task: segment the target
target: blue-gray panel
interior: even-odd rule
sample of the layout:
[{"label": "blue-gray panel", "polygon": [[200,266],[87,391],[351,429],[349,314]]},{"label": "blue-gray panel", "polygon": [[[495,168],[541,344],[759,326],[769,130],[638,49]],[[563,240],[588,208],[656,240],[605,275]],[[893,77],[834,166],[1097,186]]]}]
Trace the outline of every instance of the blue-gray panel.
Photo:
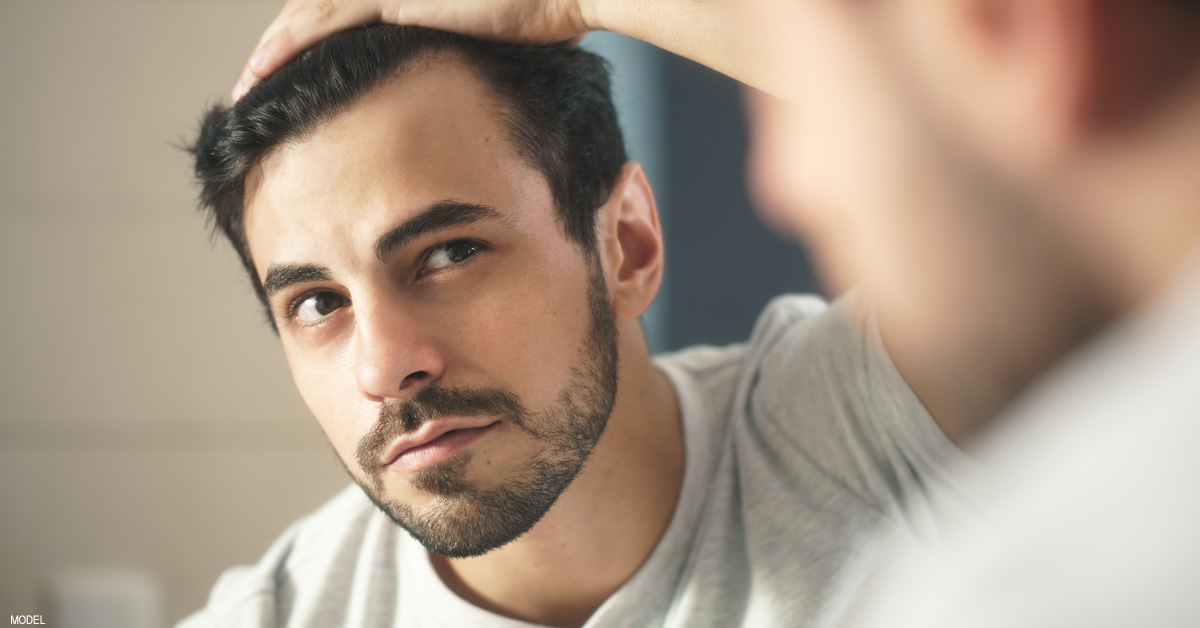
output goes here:
[{"label": "blue-gray panel", "polygon": [[663,221],[668,240],[667,258],[668,298],[667,349],[701,343],[722,344],[745,340],[763,306],[774,296],[790,291],[817,292],[809,261],[797,245],[786,242],[762,225],[752,211],[747,191],[745,163],[747,141],[738,83],[686,60],[669,55],[664,63],[667,111],[667,183],[673,208]]}]

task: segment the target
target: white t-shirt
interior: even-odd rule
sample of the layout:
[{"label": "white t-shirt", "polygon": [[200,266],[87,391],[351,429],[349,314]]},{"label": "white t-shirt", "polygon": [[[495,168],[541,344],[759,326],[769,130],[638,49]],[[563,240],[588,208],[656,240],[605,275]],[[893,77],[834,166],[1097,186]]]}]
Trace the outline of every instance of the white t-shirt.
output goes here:
[{"label": "white t-shirt", "polygon": [[1116,327],[1072,357],[996,421],[996,431],[977,452],[992,472],[973,485],[980,504],[974,525],[947,527],[943,545],[933,550],[897,540],[893,560],[859,601],[858,616],[844,618],[838,624],[874,628],[1122,628],[1136,626],[1192,628],[1200,627],[1200,266],[1198,262],[1165,299]]},{"label": "white t-shirt", "polygon": [[[585,626],[761,627],[810,625],[827,613],[827,594],[840,584],[841,567],[871,550],[871,532],[882,528],[924,538],[933,531],[928,493],[957,494],[944,470],[963,456],[943,435],[888,360],[873,325],[852,316],[846,304],[829,308],[816,297],[780,297],[767,307],[748,343],[724,348],[699,347],[656,358],[655,363],[669,379],[679,397],[686,466],[680,496],[667,529],[642,567],[594,613]],[[217,626],[530,627],[527,623],[499,616],[462,601],[438,578],[424,549],[372,505],[355,485],[288,529],[256,566],[232,569],[220,579],[206,608],[184,622],[187,627]]]}]

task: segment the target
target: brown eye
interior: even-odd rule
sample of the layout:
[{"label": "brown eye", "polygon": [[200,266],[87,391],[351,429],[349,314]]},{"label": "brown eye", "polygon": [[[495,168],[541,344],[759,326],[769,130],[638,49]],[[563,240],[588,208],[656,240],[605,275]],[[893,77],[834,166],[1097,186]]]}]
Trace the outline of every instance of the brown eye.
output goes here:
[{"label": "brown eye", "polygon": [[426,259],[424,266],[424,271],[434,271],[462,262],[480,250],[481,246],[476,242],[468,240],[457,240],[441,244],[433,248]]},{"label": "brown eye", "polygon": [[293,318],[302,323],[309,323],[316,322],[325,317],[344,305],[344,299],[338,294],[331,292],[318,292],[307,295],[294,308]]}]

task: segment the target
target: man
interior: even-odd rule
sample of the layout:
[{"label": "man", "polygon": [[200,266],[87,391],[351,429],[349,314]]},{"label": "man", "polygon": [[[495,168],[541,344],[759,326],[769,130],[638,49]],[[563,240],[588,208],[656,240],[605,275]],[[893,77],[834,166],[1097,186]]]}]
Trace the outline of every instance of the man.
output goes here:
[{"label": "man", "polygon": [[824,314],[818,301],[787,297],[768,307],[747,346],[698,349],[651,361],[638,318],[656,294],[662,274],[662,243],[653,197],[639,166],[627,162],[601,61],[589,53],[564,47],[496,45],[426,29],[373,26],[330,37],[245,95],[234,108],[210,111],[194,149],[205,208],[239,253],[280,337],[297,385],[356,484],[284,534],[257,566],[228,573],[189,625],[720,626],[804,625],[820,619],[843,565],[867,549],[864,531],[880,527],[926,533],[928,488],[959,453],[939,431],[886,356],[873,326],[845,303]]},{"label": "man", "polygon": [[955,395],[923,396],[949,435],[972,441],[1003,471],[980,536],[962,528],[945,555],[904,559],[873,604],[854,608],[870,626],[1194,626],[1199,622],[1200,498],[1190,480],[1200,474],[1194,450],[1200,439],[1198,296],[1196,249],[1200,244],[1200,178],[1200,5],[1193,0],[888,0],[849,2],[812,0],[621,3],[568,1],[468,3],[292,1],[265,36],[234,94],[315,38],[348,24],[381,18],[501,37],[563,39],[599,27],[637,36],[712,66],[782,99],[757,102],[757,169],[769,197],[812,242],[829,278],[857,282],[877,305],[890,352],[918,394],[948,379],[957,385]]}]

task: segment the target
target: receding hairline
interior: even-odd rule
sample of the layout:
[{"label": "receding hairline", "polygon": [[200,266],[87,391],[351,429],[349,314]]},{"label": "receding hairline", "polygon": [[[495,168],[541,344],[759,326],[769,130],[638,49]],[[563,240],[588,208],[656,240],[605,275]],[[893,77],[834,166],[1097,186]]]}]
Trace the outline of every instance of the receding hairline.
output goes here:
[{"label": "receding hairline", "polygon": [[[387,92],[402,82],[433,72],[443,72],[448,68],[455,69],[471,83],[475,85],[475,91],[485,102],[489,120],[503,140],[503,149],[509,158],[517,160],[540,179],[552,201],[556,203],[550,183],[542,168],[519,149],[510,132],[517,122],[508,116],[515,115],[515,106],[504,96],[499,94],[468,57],[458,50],[448,48],[423,51],[409,63],[402,65],[368,89],[264,151],[247,169],[242,179],[242,221],[246,250],[257,278],[258,274],[257,260],[250,248],[250,227],[254,204],[252,200],[263,184],[265,176],[264,165],[282,152],[312,140],[349,113],[374,99],[388,97]],[[566,220],[560,211],[553,211],[552,218],[561,230],[566,230]]]},{"label": "receding hairline", "polygon": [[[459,67],[482,86],[482,92],[491,104],[498,127],[511,126],[515,122],[505,117],[515,106],[506,97],[500,94],[463,50],[446,46],[438,48],[424,48],[367,89],[319,116],[308,124],[300,126],[285,138],[264,150],[247,170],[242,182],[248,191],[251,174],[279,150],[291,145],[304,143],[343,115],[371,98],[380,96],[393,85],[401,80],[429,72],[446,65]],[[519,150],[514,154],[524,160]]]},{"label": "receding hairline", "polygon": [[595,246],[595,212],[609,195],[623,165],[628,159],[612,97],[608,64],[596,54],[560,44],[514,44],[482,40],[422,27],[378,24],[346,30],[319,42],[255,86],[233,106],[213,105],[203,115],[197,140],[187,147],[194,160],[194,174],[200,186],[200,206],[214,231],[227,236],[249,273],[257,295],[264,301],[259,278],[249,254],[243,218],[247,181],[271,172],[251,171],[277,151],[307,139],[364,96],[388,85],[398,75],[427,72],[430,68],[460,64],[489,88],[479,93],[494,104],[489,116],[478,110],[487,104],[474,99],[472,116],[481,120],[500,119],[502,125],[489,124],[488,129],[508,136],[522,166],[531,165],[549,184],[560,224],[571,240],[588,249]]},{"label": "receding hairline", "polygon": [[545,177],[540,165],[534,162],[520,151],[509,133],[517,122],[509,116],[515,115],[516,107],[506,96],[499,93],[464,51],[448,46],[434,48],[425,48],[370,87],[346,102],[334,108],[263,151],[247,168],[242,178],[242,217],[244,222],[254,192],[261,184],[263,164],[282,151],[310,140],[337,120],[372,98],[380,97],[398,82],[433,71],[439,71],[447,67],[456,67],[481,87],[480,92],[489,105],[489,114],[499,130],[504,131],[505,146],[514,158],[518,159]]}]

